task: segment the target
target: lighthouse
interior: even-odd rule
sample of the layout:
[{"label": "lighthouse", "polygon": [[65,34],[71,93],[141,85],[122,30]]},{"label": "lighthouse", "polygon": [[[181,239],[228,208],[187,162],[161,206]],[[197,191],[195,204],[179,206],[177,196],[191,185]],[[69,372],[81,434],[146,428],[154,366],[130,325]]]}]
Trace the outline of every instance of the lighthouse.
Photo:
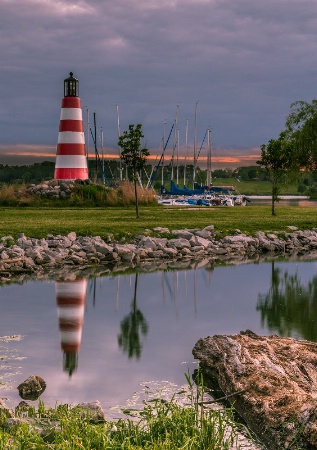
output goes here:
[{"label": "lighthouse", "polygon": [[88,171],[85,144],[84,128],[83,124],[82,115],[81,101],[79,97],[79,84],[78,79],[74,77],[71,71],[70,76],[64,80],[64,97],[62,101],[60,119],[54,178],[57,180],[72,180],[79,179],[84,180],[88,179]]},{"label": "lighthouse", "polygon": [[58,316],[61,341],[61,348],[63,352],[63,369],[71,375],[77,369],[78,355],[81,343],[82,332],[84,319],[84,310],[87,285],[87,279],[79,279],[72,281],[56,281],[55,285],[56,293],[57,310]]}]

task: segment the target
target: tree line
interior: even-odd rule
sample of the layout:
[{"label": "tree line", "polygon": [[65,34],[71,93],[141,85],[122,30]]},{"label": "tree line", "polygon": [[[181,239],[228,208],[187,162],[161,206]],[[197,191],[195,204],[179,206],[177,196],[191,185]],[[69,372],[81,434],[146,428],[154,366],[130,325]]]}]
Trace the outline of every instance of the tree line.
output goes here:
[{"label": "tree line", "polygon": [[[37,184],[54,177],[55,162],[49,161],[40,162],[28,165],[8,165],[0,164],[0,183],[32,183]],[[257,166],[245,166],[245,167],[218,169],[211,171],[212,178],[221,178],[225,179],[234,178],[238,178],[244,181],[256,181],[254,180],[264,181],[269,180],[268,175]],[[132,173],[131,168],[120,165],[120,161],[116,160],[108,160],[104,162],[104,169],[106,182],[110,184],[115,184],[120,178],[121,171],[123,180],[127,178],[132,179]],[[179,166],[179,173],[180,185],[183,184],[185,170],[186,172],[185,177],[189,185],[192,181],[193,165],[188,163],[186,166],[182,165]],[[98,181],[103,182],[102,171],[99,165],[96,173],[96,162],[92,159],[88,161],[88,166],[90,179],[95,180],[97,174]],[[142,182],[146,185],[153,169],[153,165],[146,163],[143,168],[143,172],[141,171],[140,175]],[[206,184],[206,170],[199,167],[196,167],[196,179],[199,184]],[[159,169],[152,187],[159,189],[162,181],[162,168]],[[164,166],[164,182],[170,181],[170,174],[171,168],[167,165]]]}]

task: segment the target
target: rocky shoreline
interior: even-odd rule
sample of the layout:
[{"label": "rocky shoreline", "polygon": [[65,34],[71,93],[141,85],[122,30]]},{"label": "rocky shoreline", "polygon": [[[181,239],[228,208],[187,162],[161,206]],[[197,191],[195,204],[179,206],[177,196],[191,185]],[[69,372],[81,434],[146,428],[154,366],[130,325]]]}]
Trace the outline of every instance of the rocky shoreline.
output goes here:
[{"label": "rocky shoreline", "polygon": [[213,224],[201,229],[193,229],[171,230],[161,227],[157,227],[152,230],[145,230],[144,234],[135,236],[132,242],[128,243],[123,239],[117,242],[110,233],[105,240],[98,236],[77,236],[75,232],[71,232],[66,236],[49,234],[46,238],[39,239],[27,237],[22,233],[16,236],[4,236],[0,238],[0,281],[3,285],[15,278],[23,279],[30,276],[40,278],[48,274],[59,277],[66,272],[78,272],[98,269],[98,273],[129,268],[163,268],[172,264],[180,268],[201,260],[235,262],[250,259],[255,260],[268,255],[275,255],[296,256],[309,254],[312,258],[317,256],[317,227],[310,230],[299,230],[294,226],[289,226],[286,232],[272,233],[257,232],[254,236],[248,236],[235,229],[235,235],[221,237],[215,232]]}]

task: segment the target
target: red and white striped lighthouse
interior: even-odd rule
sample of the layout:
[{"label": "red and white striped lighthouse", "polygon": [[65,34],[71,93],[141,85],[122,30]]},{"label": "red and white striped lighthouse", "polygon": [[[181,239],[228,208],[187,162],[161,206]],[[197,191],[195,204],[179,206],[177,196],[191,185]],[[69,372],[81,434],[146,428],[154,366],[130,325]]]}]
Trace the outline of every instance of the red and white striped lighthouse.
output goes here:
[{"label": "red and white striped lighthouse", "polygon": [[78,97],[79,87],[78,79],[74,77],[72,72],[70,72],[70,77],[64,80],[64,97],[62,101],[60,119],[59,131],[55,166],[54,179],[59,180],[72,180],[79,179],[84,180],[88,179],[88,171],[85,144],[84,128],[83,126],[81,102],[80,98]]},{"label": "red and white striped lighthouse", "polygon": [[84,320],[84,310],[87,285],[87,279],[79,279],[81,280],[56,282],[55,287],[56,292],[57,310],[59,322],[59,327],[61,339],[61,347],[63,351],[63,369],[68,372],[70,377],[77,367],[78,353],[80,348],[83,324]]}]

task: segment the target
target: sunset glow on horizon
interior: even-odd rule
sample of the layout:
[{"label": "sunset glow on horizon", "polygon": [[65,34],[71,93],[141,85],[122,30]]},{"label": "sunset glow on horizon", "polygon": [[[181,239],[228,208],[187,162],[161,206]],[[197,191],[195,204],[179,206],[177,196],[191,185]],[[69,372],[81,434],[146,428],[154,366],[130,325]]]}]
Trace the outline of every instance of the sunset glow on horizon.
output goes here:
[{"label": "sunset glow on horizon", "polygon": [[[56,146],[21,144],[15,145],[0,145],[0,164],[9,165],[28,165],[47,160],[51,161],[55,161],[56,155]],[[243,149],[239,150],[233,149],[219,149],[214,152],[218,154],[212,154],[211,158],[213,169],[227,167],[249,166],[256,165],[256,161],[260,158],[260,149],[254,148],[250,149]],[[150,149],[150,155],[148,158],[148,163],[157,165],[162,155],[162,149]],[[119,149],[109,148],[105,148],[103,156],[106,160],[113,160],[119,158]],[[174,163],[177,164],[177,159],[180,165],[195,163],[192,156],[186,158],[184,154],[174,155]],[[207,155],[200,155],[197,161],[197,165],[205,168],[207,161]],[[170,163],[172,157],[171,150],[168,150],[164,156],[164,164]],[[95,158],[95,152],[90,146],[88,158],[91,160]],[[101,159],[103,154],[98,150]]]}]

